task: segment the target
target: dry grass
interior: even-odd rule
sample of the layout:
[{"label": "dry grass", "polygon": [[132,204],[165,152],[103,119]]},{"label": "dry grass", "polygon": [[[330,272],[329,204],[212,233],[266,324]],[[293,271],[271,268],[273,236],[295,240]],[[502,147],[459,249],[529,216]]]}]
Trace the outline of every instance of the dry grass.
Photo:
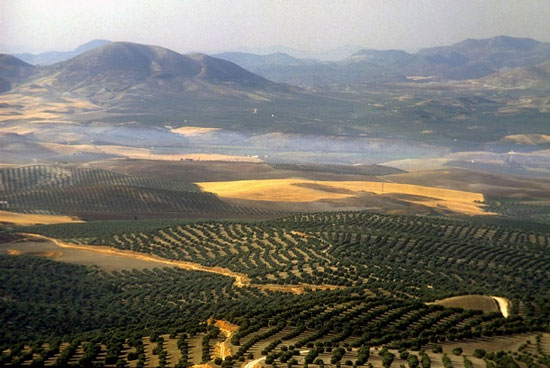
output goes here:
[{"label": "dry grass", "polygon": [[417,196],[413,198],[404,198],[406,202],[472,215],[487,214],[483,209],[481,204],[476,202],[484,200],[484,195],[477,193],[409,184],[387,183],[368,181],[318,181],[295,178],[288,179],[246,180],[215,182],[203,182],[197,183],[203,190],[217,194],[222,198],[278,202],[292,202],[299,203],[352,198],[365,193],[384,194],[396,194]]},{"label": "dry grass", "polygon": [[0,95],[0,103],[4,103],[12,106],[0,110],[0,121],[13,120],[23,120],[38,119],[47,121],[54,119],[63,119],[63,114],[86,111],[100,108],[100,107],[88,101],[74,98],[66,98],[54,101],[48,100],[40,96],[35,96],[15,93]]},{"label": "dry grass", "polygon": [[77,218],[69,216],[61,215],[30,214],[16,213],[15,212],[3,211],[0,210],[0,223],[12,224],[15,225],[26,226],[40,224],[53,224],[66,223],[85,222]]}]

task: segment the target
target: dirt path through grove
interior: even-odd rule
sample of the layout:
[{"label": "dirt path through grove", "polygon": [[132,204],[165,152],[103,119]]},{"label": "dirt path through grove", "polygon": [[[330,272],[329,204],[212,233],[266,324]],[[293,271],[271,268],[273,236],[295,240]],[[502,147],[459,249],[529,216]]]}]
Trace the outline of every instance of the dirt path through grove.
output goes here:
[{"label": "dirt path through grove", "polygon": [[97,245],[83,245],[66,242],[59,239],[53,238],[38,234],[28,233],[19,233],[19,235],[26,236],[32,238],[48,241],[53,243],[61,248],[75,249],[95,253],[107,255],[112,255],[153,262],[170,266],[174,266],[193,271],[200,271],[218,274],[233,278],[235,286],[240,287],[254,287],[263,290],[286,292],[290,292],[296,294],[303,294],[307,289],[314,290],[332,290],[342,288],[341,286],[331,285],[319,285],[303,284],[289,285],[267,284],[252,284],[246,274],[235,272],[223,267],[216,267],[206,266],[192,262],[166,259],[155,255],[126,250],[117,249],[112,247]]}]

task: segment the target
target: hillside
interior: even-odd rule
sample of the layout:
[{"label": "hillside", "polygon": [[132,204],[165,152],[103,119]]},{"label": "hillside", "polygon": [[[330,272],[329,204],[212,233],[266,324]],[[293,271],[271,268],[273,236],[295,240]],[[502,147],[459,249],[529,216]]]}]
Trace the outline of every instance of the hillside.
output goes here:
[{"label": "hillside", "polygon": [[38,165],[9,169],[0,169],[0,209],[20,212],[66,214],[89,218],[138,218],[171,217],[230,216],[264,215],[276,213],[271,211],[244,208],[226,203],[211,193],[201,191],[196,185],[188,181],[175,181],[124,175],[104,170]]},{"label": "hillside", "polygon": [[507,68],[483,78],[479,80],[480,82],[496,88],[513,89],[527,89],[531,88],[547,90],[550,86],[550,61],[532,66],[513,68]]},{"label": "hillside", "polygon": [[13,85],[27,78],[35,71],[35,67],[15,57],[5,54],[0,54],[0,93],[8,90],[13,87]]},{"label": "hillside", "polygon": [[[177,222],[127,221],[45,225],[14,228],[10,233],[0,233],[0,277],[6,313],[1,313],[2,364],[14,366],[40,359],[48,366],[98,361],[109,366],[126,362],[133,365],[162,366],[177,366],[213,362],[215,357],[232,355],[222,363],[225,368],[260,362],[297,365],[305,362],[315,368],[342,362],[347,365],[382,367],[381,357],[390,349],[396,362],[408,362],[406,353],[420,355],[427,367],[430,358],[438,363],[456,347],[463,346],[468,357],[483,367],[483,360],[471,356],[476,348],[487,349],[487,361],[498,360],[493,351],[506,348],[511,359],[547,360],[548,334],[541,334],[548,329],[548,288],[550,235],[544,227],[532,231],[513,223],[501,225],[477,221],[411,216],[395,216],[364,212],[297,214],[270,221],[211,221]],[[495,296],[510,303],[506,310],[483,312],[467,305],[475,295]],[[435,300],[469,294],[456,308],[432,304]],[[461,359],[452,363],[458,368],[471,366]]]}]

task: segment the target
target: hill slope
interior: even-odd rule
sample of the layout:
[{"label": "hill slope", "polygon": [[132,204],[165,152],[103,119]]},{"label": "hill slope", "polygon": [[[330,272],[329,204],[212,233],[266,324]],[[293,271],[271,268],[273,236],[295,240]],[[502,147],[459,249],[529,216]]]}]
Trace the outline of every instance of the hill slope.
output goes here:
[{"label": "hill slope", "polygon": [[10,55],[4,54],[0,54],[0,93],[8,90],[16,83],[28,77],[35,71],[35,67],[17,58]]},{"label": "hill slope", "polygon": [[511,88],[518,89],[537,88],[546,89],[550,88],[550,61],[533,66],[522,67],[507,69],[505,69],[481,79],[480,82],[499,88]]}]

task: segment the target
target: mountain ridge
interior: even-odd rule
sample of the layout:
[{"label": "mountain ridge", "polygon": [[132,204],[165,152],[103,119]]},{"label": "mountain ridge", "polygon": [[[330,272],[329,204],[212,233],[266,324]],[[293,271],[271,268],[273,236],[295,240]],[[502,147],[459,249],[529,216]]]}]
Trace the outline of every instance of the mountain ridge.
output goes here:
[{"label": "mountain ridge", "polygon": [[109,40],[95,39],[79,46],[73,50],[69,51],[49,51],[37,54],[27,53],[18,53],[12,55],[32,65],[50,65],[67,60],[98,47],[111,43]]}]

